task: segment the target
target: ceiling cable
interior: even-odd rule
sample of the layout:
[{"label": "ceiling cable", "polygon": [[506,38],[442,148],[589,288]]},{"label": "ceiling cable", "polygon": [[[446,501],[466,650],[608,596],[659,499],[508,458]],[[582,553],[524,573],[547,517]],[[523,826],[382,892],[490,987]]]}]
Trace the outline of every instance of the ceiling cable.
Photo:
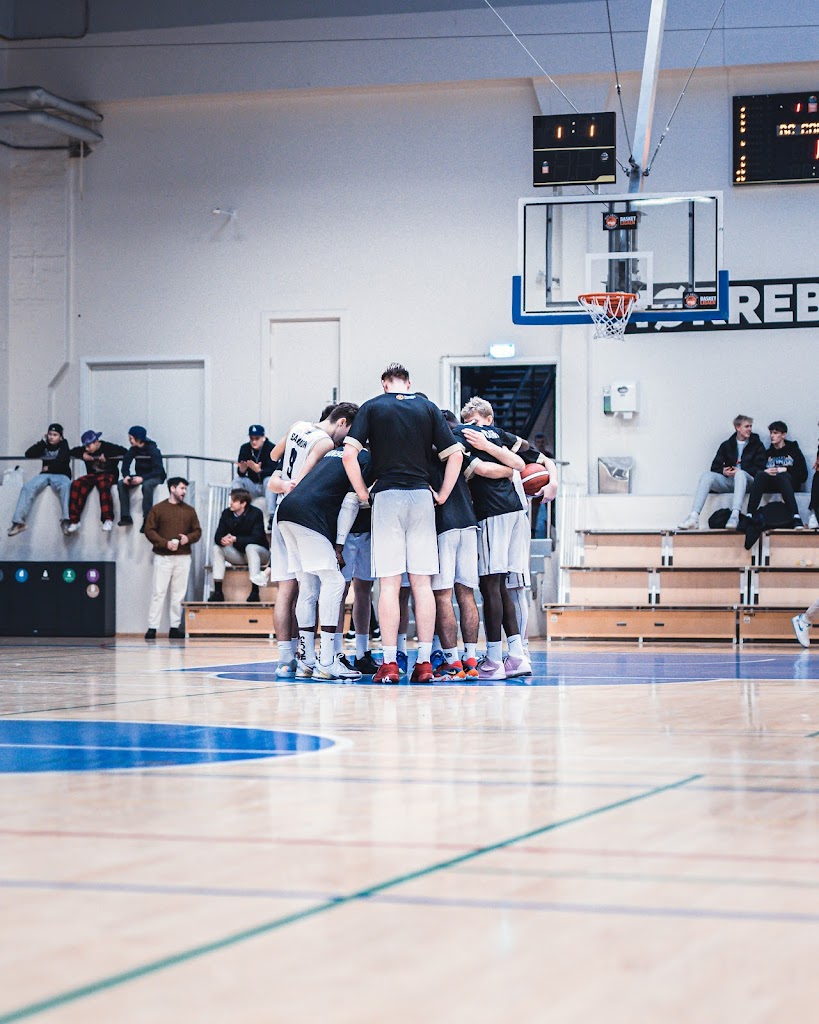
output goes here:
[{"label": "ceiling cable", "polygon": [[[629,161],[633,162],[633,151],[628,128],[628,124],[624,109],[622,95],[622,89],[620,81],[616,58],[614,39],[610,11],[609,0],[606,0],[606,8],[610,41],[615,75],[616,88],[629,152]],[[617,162],[626,173],[629,173],[628,169],[618,160]]]}]

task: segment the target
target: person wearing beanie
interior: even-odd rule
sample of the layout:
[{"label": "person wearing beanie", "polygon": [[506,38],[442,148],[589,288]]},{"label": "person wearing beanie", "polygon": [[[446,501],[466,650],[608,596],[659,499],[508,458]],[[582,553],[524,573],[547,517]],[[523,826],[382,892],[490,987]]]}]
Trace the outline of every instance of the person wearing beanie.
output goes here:
[{"label": "person wearing beanie", "polygon": [[122,479],[117,483],[120,502],[120,513],[119,526],[129,526],[133,525],[130,509],[131,492],[137,487],[142,486],[142,500],[143,522],[141,532],[144,532],[144,522],[153,504],[154,492],[156,487],[165,481],[166,475],[162,459],[162,454],[155,442],[148,437],[146,427],[139,425],[133,425],[128,432],[130,447],[122,462]]},{"label": "person wearing beanie", "polygon": [[64,534],[68,532],[69,520],[69,497],[71,485],[71,475],[69,445],[63,434],[63,426],[58,423],[51,423],[42,438],[26,450],[25,457],[31,459],[40,459],[42,464],[41,471],[23,485],[13,517],[12,524],[8,531],[8,536],[14,536],[26,529],[26,522],[35,498],[49,486],[59,496],[61,508],[61,523]]},{"label": "person wearing beanie", "polygon": [[71,458],[82,459],[87,472],[72,482],[69,500],[69,516],[70,522],[67,531],[72,533],[79,529],[80,518],[87,499],[95,486],[99,492],[102,529],[107,532],[112,531],[114,518],[112,488],[118,478],[118,462],[127,452],[123,446],[102,440],[102,433],[92,430],[86,430],[81,437],[81,445],[70,450]]}]

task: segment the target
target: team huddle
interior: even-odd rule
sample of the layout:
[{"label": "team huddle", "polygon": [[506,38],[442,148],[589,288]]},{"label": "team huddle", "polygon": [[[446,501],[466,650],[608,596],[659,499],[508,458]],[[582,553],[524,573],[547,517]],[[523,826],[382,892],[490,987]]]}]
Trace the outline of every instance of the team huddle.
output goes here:
[{"label": "team huddle", "polygon": [[[276,446],[267,440],[264,456],[280,467],[265,480],[263,491],[269,515],[269,549],[257,531],[261,512],[249,503],[259,495],[259,482],[247,477],[261,473],[262,448],[252,426],[250,451],[240,451],[239,474],[215,539],[220,558],[214,557],[214,590],[209,600],[221,601],[225,560],[249,564],[253,601],[266,581],[278,583],[273,619],[279,646],[278,678],[356,679],[371,673],[375,683],[397,683],[406,668],[407,601],[412,597],[419,646],[411,682],[470,678],[498,680],[532,673],[526,646],[529,574],[529,494],[551,501],[557,488],[555,463],[494,423],[491,405],[478,397],[470,400],[461,412],[462,423],[413,389],[407,369],[392,363],[381,376],[383,393],[359,406],[347,402],[326,408],[319,423],[296,422]],[[379,614],[384,659],[378,665],[369,649],[370,599],[374,579],[380,581]],[[343,653],[343,613],[346,591],[352,585],[356,656],[349,660]],[[481,591],[487,654],[478,660],[479,617],[475,589]],[[238,529],[245,537],[244,517],[250,513],[257,541],[235,546]],[[453,597],[458,605],[464,652],[459,649]],[[433,638],[438,637],[439,654],[433,659]]]}]

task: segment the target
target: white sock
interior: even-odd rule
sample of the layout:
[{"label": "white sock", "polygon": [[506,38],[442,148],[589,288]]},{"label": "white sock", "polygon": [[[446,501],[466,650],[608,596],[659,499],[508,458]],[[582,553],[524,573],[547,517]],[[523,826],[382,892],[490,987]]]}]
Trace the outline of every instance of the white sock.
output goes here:
[{"label": "white sock", "polygon": [[430,662],[432,647],[432,642],[425,643],[419,642],[417,660],[419,663],[424,662]]},{"label": "white sock", "polygon": [[298,658],[309,665],[315,664],[315,628],[311,629],[299,630],[299,649]]},{"label": "white sock", "polygon": [[319,656],[320,662],[323,666],[327,666],[331,664],[334,658],[335,652],[335,641],[336,633],[322,630],[320,634],[320,652]]},{"label": "white sock", "polygon": [[397,650],[403,653],[407,653],[407,633],[401,634],[399,632],[397,639]]},{"label": "white sock", "polygon": [[496,642],[487,642],[487,659],[496,663],[502,663],[502,641],[498,641]]},{"label": "white sock", "polygon": [[397,659],[397,648],[394,646],[383,646],[382,650],[383,652],[383,663],[386,664],[395,663]]},{"label": "white sock", "polygon": [[507,637],[509,651],[510,655],[520,658],[524,655],[522,640],[520,634]]},{"label": "white sock", "polygon": [[356,633],[355,635],[356,657],[361,658],[365,656],[369,648],[368,646],[369,642],[369,633],[362,634]]},{"label": "white sock", "polygon": [[285,663],[292,661],[295,657],[295,646],[292,640],[278,642],[279,660],[280,662]]},{"label": "white sock", "polygon": [[445,649],[444,653],[447,664],[451,664],[455,661],[459,660],[459,652],[457,647],[450,649]]},{"label": "white sock", "polygon": [[465,658],[469,659],[473,659],[477,660],[477,643],[465,643]]}]

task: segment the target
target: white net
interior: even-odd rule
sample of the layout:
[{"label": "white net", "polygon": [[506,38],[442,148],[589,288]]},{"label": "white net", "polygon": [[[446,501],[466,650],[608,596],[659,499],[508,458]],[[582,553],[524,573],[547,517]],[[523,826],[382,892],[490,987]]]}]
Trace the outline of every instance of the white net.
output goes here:
[{"label": "white net", "polygon": [[589,313],[595,325],[594,338],[622,339],[628,321],[637,299],[637,294],[620,292],[580,294],[577,301]]}]

